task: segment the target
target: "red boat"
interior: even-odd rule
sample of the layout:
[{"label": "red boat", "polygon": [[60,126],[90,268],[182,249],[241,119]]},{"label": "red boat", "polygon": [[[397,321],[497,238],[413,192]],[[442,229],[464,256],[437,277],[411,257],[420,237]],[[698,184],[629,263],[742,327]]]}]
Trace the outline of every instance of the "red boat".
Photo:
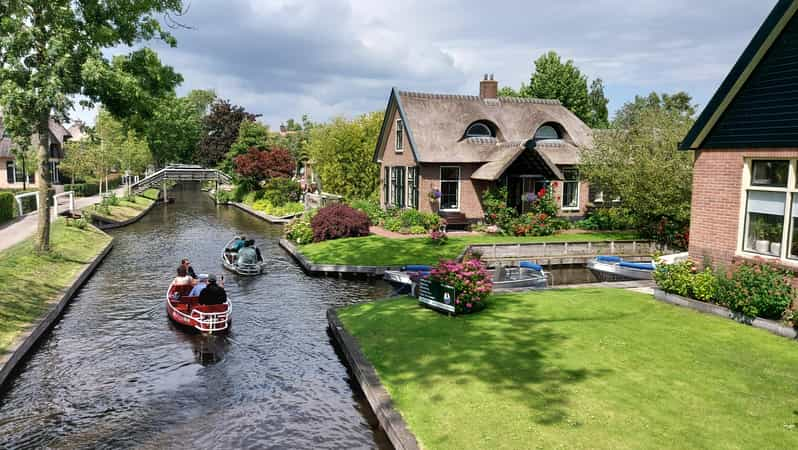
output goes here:
[{"label": "red boat", "polygon": [[188,285],[178,285],[170,284],[166,296],[166,307],[169,318],[178,324],[194,328],[198,331],[208,333],[221,332],[228,329],[231,321],[232,305],[229,299],[223,304],[209,305],[198,304],[198,296],[188,296],[194,286]]}]

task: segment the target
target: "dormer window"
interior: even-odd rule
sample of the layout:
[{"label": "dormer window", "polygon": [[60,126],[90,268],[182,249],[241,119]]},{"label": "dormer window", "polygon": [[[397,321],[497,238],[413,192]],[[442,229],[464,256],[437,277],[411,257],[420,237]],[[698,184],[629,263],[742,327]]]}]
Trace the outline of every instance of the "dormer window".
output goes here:
[{"label": "dormer window", "polygon": [[397,119],[396,124],[396,141],[395,148],[396,152],[403,152],[403,134],[404,128],[402,119]]},{"label": "dormer window", "polygon": [[482,121],[481,121],[470,124],[466,130],[465,138],[496,138],[496,128],[492,124]]},{"label": "dormer window", "polygon": [[552,125],[543,125],[537,130],[534,136],[534,140],[552,140],[561,139],[561,136],[558,130]]}]

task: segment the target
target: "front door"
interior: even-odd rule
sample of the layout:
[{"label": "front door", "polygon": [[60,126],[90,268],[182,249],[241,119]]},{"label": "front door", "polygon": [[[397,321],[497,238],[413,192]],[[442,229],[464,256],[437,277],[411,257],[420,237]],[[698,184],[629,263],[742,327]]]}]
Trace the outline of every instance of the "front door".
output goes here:
[{"label": "front door", "polygon": [[510,177],[508,180],[508,206],[515,208],[519,213],[523,214],[529,211],[530,200],[532,195],[536,196],[539,191],[548,185],[548,181],[541,176],[537,175],[531,175],[529,176],[524,176]]}]

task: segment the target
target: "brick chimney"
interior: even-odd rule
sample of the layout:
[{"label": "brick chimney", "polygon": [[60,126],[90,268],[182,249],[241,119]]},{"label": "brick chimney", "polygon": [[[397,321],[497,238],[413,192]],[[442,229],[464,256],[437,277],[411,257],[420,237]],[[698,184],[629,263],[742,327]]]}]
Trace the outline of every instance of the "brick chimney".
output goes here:
[{"label": "brick chimney", "polygon": [[498,82],[493,80],[493,74],[485,74],[484,79],[480,81],[480,92],[479,96],[484,99],[498,99]]}]

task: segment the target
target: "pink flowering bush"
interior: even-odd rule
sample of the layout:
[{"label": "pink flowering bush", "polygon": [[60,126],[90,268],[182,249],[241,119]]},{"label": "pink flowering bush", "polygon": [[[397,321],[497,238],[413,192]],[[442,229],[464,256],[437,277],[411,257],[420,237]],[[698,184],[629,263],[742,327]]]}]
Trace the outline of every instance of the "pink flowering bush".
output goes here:
[{"label": "pink flowering bush", "polygon": [[432,230],[429,235],[431,241],[434,243],[439,245],[443,245],[447,242],[448,238],[447,234],[445,232],[438,230]]},{"label": "pink flowering bush", "polygon": [[493,285],[490,276],[484,264],[479,259],[470,259],[460,263],[453,261],[443,261],[431,271],[430,279],[455,288],[455,306],[456,314],[466,314],[479,311],[485,307],[485,301],[492,290]]}]

